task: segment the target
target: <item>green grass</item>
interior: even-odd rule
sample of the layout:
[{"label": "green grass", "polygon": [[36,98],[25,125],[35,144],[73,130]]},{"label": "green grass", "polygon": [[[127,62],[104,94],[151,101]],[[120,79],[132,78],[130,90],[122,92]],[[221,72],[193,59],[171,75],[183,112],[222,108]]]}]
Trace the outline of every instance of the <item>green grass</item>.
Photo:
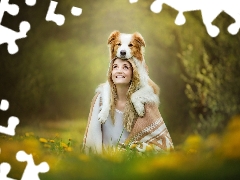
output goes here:
[{"label": "green grass", "polygon": [[50,171],[46,173],[40,173],[39,176],[41,180],[68,180],[89,179],[93,180],[104,179],[136,179],[140,180],[147,179],[222,179],[237,179],[240,174],[240,117],[237,117],[227,126],[224,134],[213,134],[205,139],[198,135],[191,135],[174,149],[176,150],[168,154],[155,154],[151,152],[140,154],[132,150],[122,151],[109,151],[109,153],[98,155],[86,155],[80,152],[80,148],[85,130],[87,121],[81,120],[50,121],[43,123],[34,123],[30,126],[21,126],[17,127],[17,134],[13,137],[0,135],[0,145],[1,149],[0,162],[8,162],[12,167],[8,177],[16,179],[20,179],[27,163],[17,162],[15,156],[19,150],[23,150],[27,153],[32,154],[36,165],[46,160],[50,167]]}]

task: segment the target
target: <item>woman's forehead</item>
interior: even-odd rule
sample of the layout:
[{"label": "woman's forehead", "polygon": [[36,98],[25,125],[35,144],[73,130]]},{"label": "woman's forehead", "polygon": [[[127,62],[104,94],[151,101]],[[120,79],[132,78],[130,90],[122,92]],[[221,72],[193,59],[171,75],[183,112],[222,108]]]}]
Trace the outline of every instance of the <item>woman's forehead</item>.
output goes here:
[{"label": "woman's forehead", "polygon": [[127,60],[117,59],[112,63],[114,64],[121,65],[128,64],[126,65],[131,65]]}]

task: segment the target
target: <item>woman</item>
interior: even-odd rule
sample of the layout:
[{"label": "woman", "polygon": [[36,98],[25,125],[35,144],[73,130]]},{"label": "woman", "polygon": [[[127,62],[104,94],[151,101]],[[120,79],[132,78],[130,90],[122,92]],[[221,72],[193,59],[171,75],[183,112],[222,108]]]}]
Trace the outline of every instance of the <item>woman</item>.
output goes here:
[{"label": "woman", "polygon": [[115,57],[110,63],[108,74],[108,83],[110,84],[111,92],[111,107],[110,114],[106,122],[102,125],[98,120],[98,114],[101,110],[101,102],[102,90],[101,86],[98,88],[97,93],[93,99],[88,120],[88,124],[86,130],[83,143],[83,148],[86,153],[90,151],[101,153],[111,147],[115,147],[120,144],[129,145],[138,144],[137,150],[144,151],[150,144],[155,150],[162,151],[167,151],[173,149],[173,144],[170,136],[156,104],[145,104],[145,115],[142,117],[138,117],[130,98],[133,92],[137,91],[140,81],[138,71],[132,59],[124,60]]}]

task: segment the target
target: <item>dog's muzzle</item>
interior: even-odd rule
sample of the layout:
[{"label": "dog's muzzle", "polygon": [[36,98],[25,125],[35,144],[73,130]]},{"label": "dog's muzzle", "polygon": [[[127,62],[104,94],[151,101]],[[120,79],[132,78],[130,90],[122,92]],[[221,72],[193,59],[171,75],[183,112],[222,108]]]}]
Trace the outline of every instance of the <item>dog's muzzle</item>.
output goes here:
[{"label": "dog's muzzle", "polygon": [[124,60],[130,59],[126,57],[126,50],[121,50],[120,53],[120,58]]},{"label": "dog's muzzle", "polygon": [[120,53],[121,56],[126,56],[126,50],[121,50]]}]

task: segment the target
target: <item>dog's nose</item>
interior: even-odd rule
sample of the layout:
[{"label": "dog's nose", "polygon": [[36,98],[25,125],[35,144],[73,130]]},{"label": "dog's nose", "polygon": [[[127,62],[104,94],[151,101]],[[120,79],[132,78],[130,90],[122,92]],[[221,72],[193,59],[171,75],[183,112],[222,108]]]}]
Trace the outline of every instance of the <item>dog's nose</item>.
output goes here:
[{"label": "dog's nose", "polygon": [[126,55],[126,51],[125,50],[121,50],[120,53],[123,57],[124,56]]}]

